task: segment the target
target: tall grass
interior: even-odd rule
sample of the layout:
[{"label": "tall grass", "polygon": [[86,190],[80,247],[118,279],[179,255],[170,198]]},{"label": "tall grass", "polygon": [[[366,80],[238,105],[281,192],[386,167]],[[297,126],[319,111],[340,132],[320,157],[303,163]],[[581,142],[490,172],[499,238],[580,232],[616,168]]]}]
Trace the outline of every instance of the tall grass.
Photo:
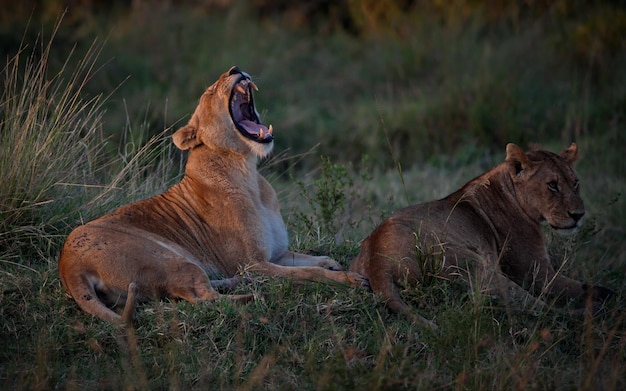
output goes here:
[{"label": "tall grass", "polygon": [[[172,167],[166,163],[170,147],[164,136],[169,129],[153,136],[141,136],[145,131],[132,129],[134,120],[127,122],[123,135],[134,135],[118,140],[113,146],[103,131],[104,105],[108,97],[103,93],[90,95],[85,88],[97,73],[102,45],[96,41],[83,53],[70,52],[60,69],[50,70],[49,65],[51,53],[54,49],[55,29],[48,42],[38,40],[30,47],[24,44],[16,55],[8,60],[4,69],[3,92],[0,103],[0,112],[3,116],[0,126],[0,172],[4,180],[0,195],[0,252],[4,254],[18,254],[26,257],[28,263],[55,256],[61,240],[77,222],[91,219],[106,210],[119,195],[114,192],[123,188],[127,197],[131,199],[139,192],[150,193],[162,187],[173,176],[166,173]],[[158,167],[161,171],[155,176]]]},{"label": "tall grass", "polygon": [[[0,125],[0,172],[3,178],[3,185],[0,191],[0,211],[2,218],[0,225],[0,248],[4,254],[9,249],[21,254],[29,246],[45,248],[41,241],[49,239],[57,230],[61,230],[68,217],[74,215],[77,204],[72,205],[72,196],[77,192],[83,192],[89,187],[84,184],[94,183],[102,143],[101,126],[103,95],[85,97],[82,93],[85,85],[94,74],[100,46],[95,43],[81,59],[75,60],[71,52],[60,70],[51,75],[48,65],[55,30],[49,42],[36,41],[31,48],[25,44],[21,47],[19,53],[9,60],[3,70],[4,88],[0,103],[1,120]],[[52,256],[50,252],[44,251],[43,256]]]}]

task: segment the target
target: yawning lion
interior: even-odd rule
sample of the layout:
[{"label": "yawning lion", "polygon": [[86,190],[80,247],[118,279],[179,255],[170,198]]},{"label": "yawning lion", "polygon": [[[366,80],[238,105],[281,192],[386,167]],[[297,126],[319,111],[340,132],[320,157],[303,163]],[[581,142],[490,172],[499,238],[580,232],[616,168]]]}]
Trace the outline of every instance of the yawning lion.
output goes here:
[{"label": "yawning lion", "polygon": [[[233,66],[204,92],[188,124],[173,134],[173,141],[178,148],[189,151],[184,178],[164,193],[123,207],[75,229],[67,238],[59,259],[59,271],[63,284],[83,310],[102,319],[116,323],[127,323],[132,316],[136,296],[139,301],[164,297],[179,298],[194,302],[217,298],[215,286],[232,286],[243,269],[271,276],[291,277],[306,280],[332,280],[354,286],[368,284],[358,273],[341,271],[339,263],[325,256],[311,256],[288,251],[288,238],[275,191],[257,171],[257,160],[271,153],[274,138],[272,126],[267,127],[260,120],[254,104],[253,92],[257,87],[248,74]],[[108,307],[127,302],[123,317]],[[227,277],[223,280],[209,280],[214,276]],[[246,299],[248,295],[239,295],[234,299]]]}]

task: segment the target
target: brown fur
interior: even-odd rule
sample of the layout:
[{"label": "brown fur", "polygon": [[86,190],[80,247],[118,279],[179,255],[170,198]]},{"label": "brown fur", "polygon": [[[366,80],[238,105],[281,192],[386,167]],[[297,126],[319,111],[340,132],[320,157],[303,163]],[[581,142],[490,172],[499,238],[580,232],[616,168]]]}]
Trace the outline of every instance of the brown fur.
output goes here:
[{"label": "brown fur", "polygon": [[[230,287],[237,283],[236,275],[244,269],[268,275],[320,281],[331,280],[354,286],[367,284],[366,280],[356,273],[342,271],[338,263],[327,257],[316,257],[288,251],[287,232],[280,214],[278,201],[272,186],[257,172],[257,158],[266,156],[273,147],[272,130],[261,123],[254,107],[252,92],[256,87],[247,74],[234,67],[219,78],[203,95],[189,123],[174,134],[173,141],[180,149],[190,150],[183,180],[164,193],[123,207],[77,228],[68,236],[59,258],[59,271],[63,284],[82,309],[99,318],[116,323],[127,323],[132,317],[135,293],[139,301],[164,297],[178,298],[196,302],[219,297],[213,287]],[[122,318],[108,307],[124,303],[131,297]],[[209,281],[211,276],[230,277],[223,280]],[[239,295],[233,299],[248,299],[250,295]]]},{"label": "brown fur", "polygon": [[578,191],[578,181],[572,166],[577,156],[577,146],[573,144],[559,155],[545,151],[524,152],[517,146],[509,143],[505,162],[467,183],[454,193],[440,200],[407,207],[397,212],[382,223],[364,240],[360,254],[351,262],[350,269],[368,278],[373,291],[379,293],[390,310],[411,316],[424,325],[435,326],[431,322],[417,315],[399,296],[398,281],[416,285],[428,273],[444,278],[471,273],[486,289],[500,294],[509,304],[516,300],[530,301],[539,305],[543,303],[530,298],[523,287],[540,296],[546,294],[572,300],[589,297],[599,304],[611,294],[610,290],[600,287],[591,287],[555,272],[548,257],[540,224],[546,222],[554,229],[563,233],[571,233],[579,226],[585,210]]}]

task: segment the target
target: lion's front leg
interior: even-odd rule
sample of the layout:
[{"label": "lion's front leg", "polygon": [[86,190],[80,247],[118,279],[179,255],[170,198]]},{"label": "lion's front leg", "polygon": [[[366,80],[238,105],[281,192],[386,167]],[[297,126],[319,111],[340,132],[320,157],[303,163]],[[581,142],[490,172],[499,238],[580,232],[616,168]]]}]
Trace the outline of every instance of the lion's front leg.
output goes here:
[{"label": "lion's front leg", "polygon": [[487,285],[487,293],[496,294],[503,300],[507,308],[508,309],[514,312],[521,311],[526,312],[547,311],[550,307],[547,303],[540,299],[535,297],[516,283],[511,280],[505,275],[498,271],[497,271],[492,274],[488,284]]},{"label": "lion's front leg", "polygon": [[325,256],[314,256],[288,251],[286,251],[282,256],[276,259],[270,260],[270,262],[280,266],[295,267],[310,266],[323,268],[330,270],[339,271],[344,269],[336,261],[329,257]]},{"label": "lion's front leg", "polygon": [[[354,272],[329,270],[321,267],[313,266],[309,266],[300,262],[300,266],[288,264],[287,266],[271,262],[258,262],[247,265],[247,270],[265,275],[274,277],[293,278],[300,281],[312,281],[325,282],[334,281],[351,286],[355,286],[369,288],[369,282],[366,278],[359,274]],[[301,254],[294,253],[293,261],[298,263],[298,259],[303,260],[297,257]],[[304,256],[312,259],[317,257]]]},{"label": "lion's front leg", "polygon": [[497,296],[502,300],[509,311],[518,312],[518,311],[527,312],[545,311],[550,308],[544,301],[539,298],[534,297],[531,293],[505,275],[500,268],[499,262],[495,261],[498,257],[492,254],[486,254],[477,261],[477,277],[476,281],[480,283],[480,290],[487,294],[492,294]]}]

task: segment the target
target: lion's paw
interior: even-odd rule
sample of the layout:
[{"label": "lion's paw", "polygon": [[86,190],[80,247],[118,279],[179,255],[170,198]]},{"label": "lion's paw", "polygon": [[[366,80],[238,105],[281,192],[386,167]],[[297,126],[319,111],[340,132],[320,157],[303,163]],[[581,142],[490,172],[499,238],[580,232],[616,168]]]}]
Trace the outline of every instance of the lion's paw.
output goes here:
[{"label": "lion's paw", "polygon": [[348,280],[348,284],[352,286],[365,288],[367,289],[371,289],[368,279],[360,274],[355,272],[346,272],[346,276]]},{"label": "lion's paw", "polygon": [[343,267],[337,262],[333,259],[329,257],[325,256],[318,256],[316,257],[315,257],[317,262],[317,266],[326,269],[334,271],[339,271],[343,270]]}]

